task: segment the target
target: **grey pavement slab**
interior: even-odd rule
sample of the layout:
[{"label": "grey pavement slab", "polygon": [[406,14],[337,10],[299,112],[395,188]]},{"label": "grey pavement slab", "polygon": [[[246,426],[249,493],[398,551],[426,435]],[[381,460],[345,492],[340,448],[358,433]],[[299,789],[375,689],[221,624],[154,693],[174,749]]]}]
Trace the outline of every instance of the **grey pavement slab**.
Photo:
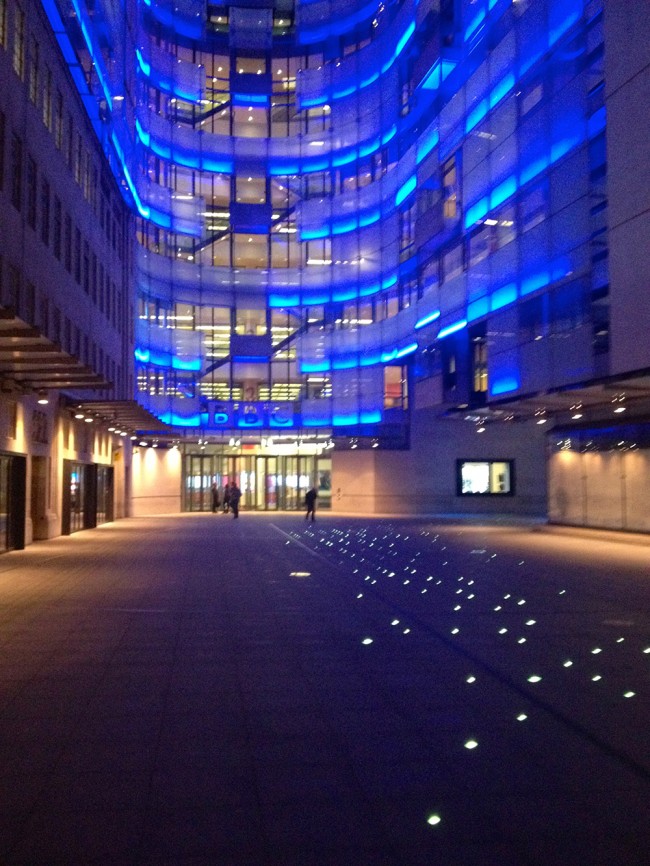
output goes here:
[{"label": "grey pavement slab", "polygon": [[336,516],[321,512],[313,525],[292,514],[187,515],[125,520],[0,557],[0,864],[43,864],[213,864],[217,866],[609,866],[650,866],[650,540],[611,533],[554,532],[523,522]]}]

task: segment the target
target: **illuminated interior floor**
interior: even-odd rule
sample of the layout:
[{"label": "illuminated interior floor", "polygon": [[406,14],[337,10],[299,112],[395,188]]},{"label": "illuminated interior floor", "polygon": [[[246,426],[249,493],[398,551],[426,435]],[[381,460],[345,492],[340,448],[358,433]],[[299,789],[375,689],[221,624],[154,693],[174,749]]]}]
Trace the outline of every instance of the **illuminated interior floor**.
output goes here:
[{"label": "illuminated interior floor", "polygon": [[210,864],[214,866],[438,866],[647,866],[650,847],[650,539],[631,545],[625,537],[543,532],[536,526],[355,518],[319,514],[313,525],[298,515],[242,514],[240,518],[207,514],[121,521],[0,558],[0,860],[1,864]]}]

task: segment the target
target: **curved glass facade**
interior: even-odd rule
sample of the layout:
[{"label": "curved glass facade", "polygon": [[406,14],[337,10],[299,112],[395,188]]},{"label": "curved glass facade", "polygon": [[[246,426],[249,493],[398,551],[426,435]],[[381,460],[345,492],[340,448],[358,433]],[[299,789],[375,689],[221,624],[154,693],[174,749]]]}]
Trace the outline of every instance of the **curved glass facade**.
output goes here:
[{"label": "curved glass facade", "polygon": [[[483,402],[528,391],[540,368],[552,369],[548,343],[536,346],[534,316],[576,318],[589,326],[604,315],[607,278],[593,251],[604,149],[605,112],[602,91],[602,14],[599,0],[413,0],[363,3],[337,0],[261,0],[252,7],[184,0],[132,0],[123,6],[104,0],[44,0],[44,5],[137,222],[135,360],[139,401],[168,424],[208,432],[236,429],[380,427],[406,417],[408,370],[419,379],[441,373],[444,389],[460,367],[470,372],[459,400]],[[508,309],[532,324],[509,343],[502,327],[488,358],[476,348]],[[591,347],[575,365],[596,369],[598,349]]]}]

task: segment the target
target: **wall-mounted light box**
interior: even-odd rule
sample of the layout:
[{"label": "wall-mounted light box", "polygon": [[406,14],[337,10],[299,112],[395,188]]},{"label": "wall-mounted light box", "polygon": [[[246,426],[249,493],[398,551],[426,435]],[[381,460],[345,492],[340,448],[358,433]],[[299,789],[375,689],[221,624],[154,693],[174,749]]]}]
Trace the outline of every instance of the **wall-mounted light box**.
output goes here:
[{"label": "wall-mounted light box", "polygon": [[514,495],[514,461],[510,460],[468,459],[457,459],[456,464],[457,496],[493,496]]}]

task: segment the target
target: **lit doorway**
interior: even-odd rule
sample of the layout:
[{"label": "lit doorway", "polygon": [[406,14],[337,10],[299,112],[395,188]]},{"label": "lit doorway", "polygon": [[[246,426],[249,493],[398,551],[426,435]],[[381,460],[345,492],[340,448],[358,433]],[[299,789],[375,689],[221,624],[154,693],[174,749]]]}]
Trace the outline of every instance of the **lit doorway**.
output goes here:
[{"label": "lit doorway", "polygon": [[319,455],[264,455],[248,454],[235,456],[215,453],[185,454],[183,476],[183,500],[182,507],[184,511],[212,511],[212,485],[216,482],[222,502],[224,485],[235,479],[242,490],[241,509],[267,511],[302,510],[306,491],[315,483],[318,490],[318,507],[328,509],[331,501],[331,458]]}]

